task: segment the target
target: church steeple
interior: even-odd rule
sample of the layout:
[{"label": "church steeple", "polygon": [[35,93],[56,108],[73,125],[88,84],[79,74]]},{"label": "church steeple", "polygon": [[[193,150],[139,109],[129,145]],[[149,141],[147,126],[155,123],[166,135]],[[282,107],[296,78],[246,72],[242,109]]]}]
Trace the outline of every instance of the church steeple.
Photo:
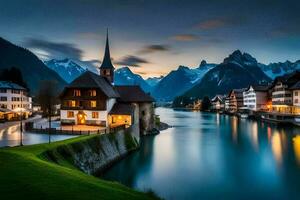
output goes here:
[{"label": "church steeple", "polygon": [[109,46],[108,32],[108,28],[107,30],[106,41],[105,51],[102,63],[100,67],[100,75],[106,78],[112,83],[113,83],[114,71],[114,67],[111,61]]}]

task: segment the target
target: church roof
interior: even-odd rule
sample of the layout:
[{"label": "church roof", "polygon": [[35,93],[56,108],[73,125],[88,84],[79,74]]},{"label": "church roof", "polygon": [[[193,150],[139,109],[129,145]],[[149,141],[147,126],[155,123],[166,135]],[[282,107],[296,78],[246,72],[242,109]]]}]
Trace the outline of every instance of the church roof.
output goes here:
[{"label": "church roof", "polygon": [[99,88],[107,97],[111,98],[115,98],[119,97],[119,96],[118,92],[115,91],[112,85],[108,82],[106,78],[103,77],[89,71],[86,71],[81,75],[70,83],[66,88],[85,88]]},{"label": "church roof", "polygon": [[116,86],[114,87],[119,94],[120,95],[120,99],[117,101],[124,102],[140,103],[143,102],[154,102],[154,100],[150,95],[146,93],[138,86],[134,86]]},{"label": "church roof", "polygon": [[105,51],[102,63],[100,67],[100,69],[114,69],[114,67],[111,61],[109,46],[108,32],[107,30],[107,35],[106,42]]}]

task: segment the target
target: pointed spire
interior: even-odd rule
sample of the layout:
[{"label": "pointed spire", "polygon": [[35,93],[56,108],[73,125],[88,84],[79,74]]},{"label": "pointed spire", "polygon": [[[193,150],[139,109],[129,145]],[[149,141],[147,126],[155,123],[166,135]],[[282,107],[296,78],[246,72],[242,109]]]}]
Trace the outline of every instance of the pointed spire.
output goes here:
[{"label": "pointed spire", "polygon": [[105,51],[102,63],[100,67],[101,70],[101,68],[104,69],[114,69],[114,67],[111,61],[110,55],[109,44],[108,33],[108,29],[107,27],[106,43]]}]

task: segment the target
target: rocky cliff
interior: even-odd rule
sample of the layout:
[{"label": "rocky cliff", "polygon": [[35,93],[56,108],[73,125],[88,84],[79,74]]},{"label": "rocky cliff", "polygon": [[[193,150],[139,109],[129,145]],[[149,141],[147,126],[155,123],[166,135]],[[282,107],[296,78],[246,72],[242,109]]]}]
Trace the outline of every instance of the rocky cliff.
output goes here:
[{"label": "rocky cliff", "polygon": [[114,162],[120,159],[130,152],[137,149],[139,146],[139,138],[136,132],[136,127],[133,126],[128,129],[122,130],[117,131],[114,133],[99,135],[90,138],[86,140],[65,145],[46,151],[44,156],[45,156],[51,161],[59,164],[66,161],[71,164],[88,174],[96,174],[100,172],[109,166]]}]

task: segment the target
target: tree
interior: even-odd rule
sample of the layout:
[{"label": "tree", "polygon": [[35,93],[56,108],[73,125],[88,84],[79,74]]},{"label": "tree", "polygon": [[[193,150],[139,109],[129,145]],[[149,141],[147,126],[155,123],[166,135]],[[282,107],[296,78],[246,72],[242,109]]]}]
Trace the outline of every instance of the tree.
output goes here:
[{"label": "tree", "polygon": [[48,131],[49,135],[49,144],[51,140],[51,117],[55,112],[55,105],[59,104],[58,103],[58,95],[57,82],[49,80],[45,80],[40,83],[40,87],[39,88],[37,97],[37,101],[41,107],[42,113],[43,113],[43,117],[47,117],[48,119],[49,127]]},{"label": "tree", "polygon": [[204,111],[208,111],[210,109],[211,105],[211,104],[210,100],[208,96],[205,96],[202,100],[201,106],[201,110]]},{"label": "tree", "polygon": [[0,72],[0,80],[7,81],[9,81],[15,83],[28,89],[27,85],[23,78],[21,71],[18,68],[14,67],[10,67],[12,68],[5,69]]}]

